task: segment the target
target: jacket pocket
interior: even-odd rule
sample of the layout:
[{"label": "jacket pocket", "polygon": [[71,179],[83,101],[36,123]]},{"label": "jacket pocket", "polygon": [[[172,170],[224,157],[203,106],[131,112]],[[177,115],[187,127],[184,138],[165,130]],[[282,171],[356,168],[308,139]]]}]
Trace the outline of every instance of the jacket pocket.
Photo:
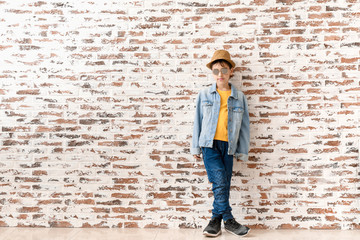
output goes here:
[{"label": "jacket pocket", "polygon": [[235,121],[234,123],[238,123],[236,124],[241,125],[242,117],[243,117],[244,109],[240,107],[233,107],[232,109],[233,117]]},{"label": "jacket pocket", "polygon": [[209,115],[210,115],[212,110],[213,104],[212,102],[208,101],[204,101],[203,100],[202,105],[204,116]]},{"label": "jacket pocket", "polygon": [[202,107],[203,106],[207,107],[205,106],[211,106],[214,104],[210,101],[204,100],[206,101],[202,101],[201,105],[202,103]]},{"label": "jacket pocket", "polygon": [[233,107],[232,110],[234,112],[239,112],[243,113],[244,112],[243,108],[239,107]]},{"label": "jacket pocket", "polygon": [[210,101],[204,100],[206,101],[202,101],[201,105],[203,113],[202,125],[202,129],[207,128],[209,124],[210,126],[210,121],[212,113],[213,103]]}]

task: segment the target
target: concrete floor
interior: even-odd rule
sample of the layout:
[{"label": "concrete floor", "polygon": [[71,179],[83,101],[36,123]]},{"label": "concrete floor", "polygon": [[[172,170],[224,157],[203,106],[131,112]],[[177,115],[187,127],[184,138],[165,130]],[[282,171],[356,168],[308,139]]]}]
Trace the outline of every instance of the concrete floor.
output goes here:
[{"label": "concrete floor", "polygon": [[202,235],[202,229],[135,229],[129,228],[125,229],[83,228],[0,228],[0,239],[3,240],[57,240],[79,240],[83,239],[88,240],[146,240],[186,240],[209,239],[230,240],[234,239],[271,240],[351,240],[360,239],[360,231],[358,230],[345,231],[335,230],[253,230],[245,237],[238,237],[230,234],[222,230],[222,235],[216,238],[208,238]]}]

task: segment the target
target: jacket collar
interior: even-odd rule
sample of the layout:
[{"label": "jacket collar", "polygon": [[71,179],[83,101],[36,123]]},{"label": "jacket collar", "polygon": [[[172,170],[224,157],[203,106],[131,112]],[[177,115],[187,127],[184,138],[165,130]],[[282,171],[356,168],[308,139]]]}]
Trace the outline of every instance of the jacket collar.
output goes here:
[{"label": "jacket collar", "polygon": [[[231,88],[231,93],[230,97],[232,97],[236,99],[238,99],[238,95],[235,87],[230,83],[229,84]],[[216,87],[216,81],[215,84],[214,82],[210,88],[210,92],[212,93],[216,93],[217,88]]]}]

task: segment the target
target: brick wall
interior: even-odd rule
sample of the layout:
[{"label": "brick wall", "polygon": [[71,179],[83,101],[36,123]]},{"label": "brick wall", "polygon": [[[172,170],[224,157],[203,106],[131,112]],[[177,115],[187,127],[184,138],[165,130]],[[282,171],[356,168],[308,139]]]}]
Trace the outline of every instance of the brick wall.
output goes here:
[{"label": "brick wall", "polygon": [[313,229],[359,229],[359,131],[360,97],[359,65],[360,3],[355,0],[299,0],[159,1],[155,0],[93,1],[0,1],[0,96],[1,100],[0,127],[0,226],[83,227],[202,228],[209,220],[212,200],[211,188],[202,162],[194,160],[189,152],[195,98],[198,91],[214,81],[205,65],[215,49],[229,50],[237,65],[233,83],[248,96],[251,125],[251,146],[249,162],[235,162],[231,199],[233,212],[237,219],[253,228],[276,229],[290,228]]}]

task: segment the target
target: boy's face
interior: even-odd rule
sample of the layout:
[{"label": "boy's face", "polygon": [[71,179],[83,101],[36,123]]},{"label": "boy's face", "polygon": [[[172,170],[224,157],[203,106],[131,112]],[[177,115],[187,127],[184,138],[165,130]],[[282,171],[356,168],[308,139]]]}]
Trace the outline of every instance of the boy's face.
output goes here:
[{"label": "boy's face", "polygon": [[234,68],[230,69],[227,65],[228,64],[223,64],[223,66],[219,63],[217,63],[212,66],[212,68],[213,76],[218,86],[221,85],[221,86],[228,85],[230,77],[233,72]]}]

